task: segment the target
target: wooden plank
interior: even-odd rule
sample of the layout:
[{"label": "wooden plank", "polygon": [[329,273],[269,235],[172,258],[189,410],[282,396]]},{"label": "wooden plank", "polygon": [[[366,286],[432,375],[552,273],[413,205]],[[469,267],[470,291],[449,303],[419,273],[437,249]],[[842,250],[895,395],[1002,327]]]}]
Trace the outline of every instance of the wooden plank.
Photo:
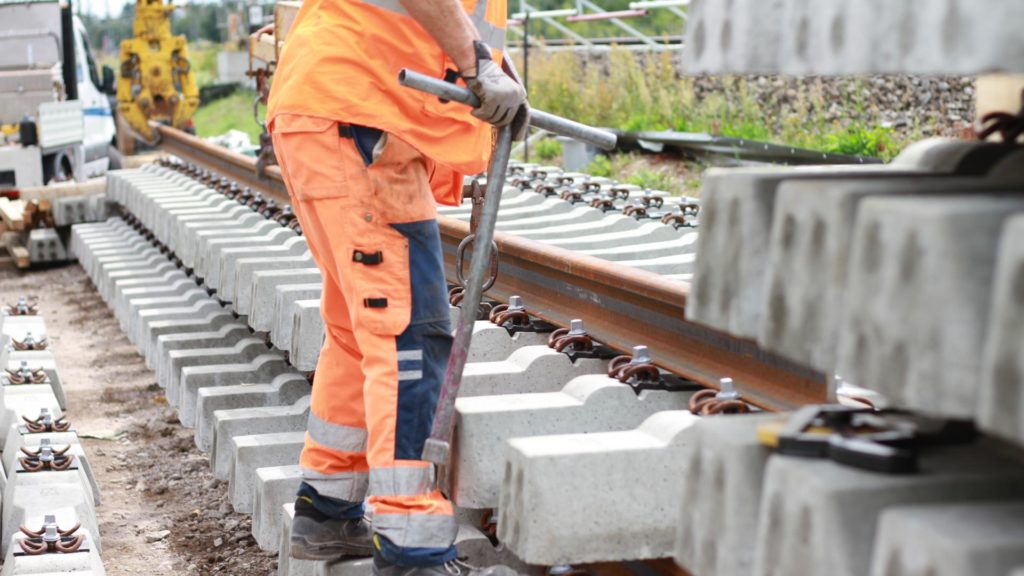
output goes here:
[{"label": "wooden plank", "polygon": [[265,64],[272,64],[276,62],[277,54],[277,47],[274,35],[264,34],[257,39],[255,35],[249,36],[250,64],[250,70],[261,66],[253,66],[257,62],[261,62]]},{"label": "wooden plank", "polygon": [[68,182],[56,183],[42,187],[24,188],[20,189],[20,196],[23,201],[40,201],[45,200],[53,202],[60,198],[72,196],[93,195],[99,195],[104,193],[106,188],[106,178],[102,177],[80,182]]},{"label": "wooden plank", "polygon": [[1017,113],[1022,108],[1022,92],[1024,92],[1024,75],[1004,74],[980,75],[976,81],[976,112],[978,120],[985,115],[994,112],[1000,112]]},{"label": "wooden plank", "polygon": [[275,36],[282,44],[287,38],[288,34],[294,23],[302,4],[300,1],[282,1],[276,3],[274,12],[275,20]]},{"label": "wooden plank", "polygon": [[5,232],[0,238],[0,245],[4,246],[14,261],[17,267],[23,269],[28,268],[30,264],[29,255],[29,251],[22,245],[20,235],[15,232]]},{"label": "wooden plank", "polygon": [[11,200],[5,197],[0,197],[0,218],[11,231],[20,231],[25,229],[23,216],[26,204],[23,200]]}]

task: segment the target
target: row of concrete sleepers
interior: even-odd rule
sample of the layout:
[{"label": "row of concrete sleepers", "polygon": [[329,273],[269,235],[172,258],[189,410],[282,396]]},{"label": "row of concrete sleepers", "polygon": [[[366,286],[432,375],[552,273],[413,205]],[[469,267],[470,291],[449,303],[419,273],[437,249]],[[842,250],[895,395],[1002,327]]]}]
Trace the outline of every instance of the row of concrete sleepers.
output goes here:
[{"label": "row of concrete sleepers", "polygon": [[72,421],[66,418],[67,404],[45,323],[32,302],[22,298],[4,309],[0,315],[0,439],[2,447],[0,486],[3,496],[0,512],[4,561],[1,575],[38,575],[63,573],[103,575],[105,571],[100,555],[101,543],[95,509],[100,503],[100,492]]},{"label": "row of concrete sleepers", "polygon": [[[687,311],[689,319],[737,336],[753,339],[764,349],[825,373],[832,398],[976,423],[983,436],[973,445],[929,449],[923,453],[919,473],[899,477],[860,471],[830,463],[777,456],[758,467],[760,516],[756,531],[755,574],[981,574],[1002,576],[1024,563],[1024,394],[1019,374],[1024,364],[1024,302],[1020,292],[1024,251],[1024,155],[1019,147],[986,143],[931,140],[914,145],[885,167],[752,168],[711,172],[705,179],[696,271]],[[696,570],[724,560],[702,552],[698,536],[680,539]]]},{"label": "row of concrete sleepers", "polygon": [[[692,390],[639,392],[606,376],[605,360],[572,359],[545,346],[546,336],[528,332],[516,333],[479,321],[457,409],[458,423],[449,492],[466,524],[459,547],[479,564],[499,560],[521,566],[675,557],[679,564],[697,574],[803,573],[884,574],[923,548],[960,561],[993,544],[953,537],[958,544],[943,546],[942,523],[920,522],[931,537],[905,541],[891,537],[936,508],[920,512],[902,505],[954,499],[1014,497],[1022,484],[1019,462],[992,445],[936,454],[933,474],[898,477],[875,475],[829,463],[770,456],[756,440],[756,426],[774,415],[698,417],[685,410]],[[183,423],[195,427],[198,446],[210,452],[215,473],[229,481],[235,508],[255,514],[253,529],[260,546],[272,551],[287,534],[289,507],[301,475],[296,464],[308,412],[308,385],[305,374],[315,363],[320,337],[301,338],[304,321],[319,322],[316,283],[300,276],[313,267],[307,252],[278,257],[270,247],[299,242],[260,221],[222,196],[174,170],[153,166],[111,175],[108,192],[131,216],[74,229],[73,249],[178,408]],[[281,555],[281,573],[351,573],[366,569],[366,561],[323,566],[293,561]],[[486,509],[504,546],[499,551],[475,528]],[[821,554],[809,552],[806,539],[820,539]],[[858,498],[858,517],[844,503]]]}]

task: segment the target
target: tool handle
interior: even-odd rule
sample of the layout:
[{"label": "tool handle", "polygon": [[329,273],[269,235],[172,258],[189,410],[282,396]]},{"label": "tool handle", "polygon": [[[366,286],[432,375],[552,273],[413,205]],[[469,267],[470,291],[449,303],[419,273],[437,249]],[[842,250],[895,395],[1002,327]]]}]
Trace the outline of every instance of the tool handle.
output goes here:
[{"label": "tool handle", "polygon": [[[535,109],[530,110],[530,125],[539,129],[585,142],[606,150],[614,149],[617,141],[616,135],[608,131],[596,128]],[[404,69],[399,72],[399,83],[403,86],[422,91],[442,99],[460,103],[474,108],[479,107],[480,103],[477,95],[467,88],[410,70]]]}]

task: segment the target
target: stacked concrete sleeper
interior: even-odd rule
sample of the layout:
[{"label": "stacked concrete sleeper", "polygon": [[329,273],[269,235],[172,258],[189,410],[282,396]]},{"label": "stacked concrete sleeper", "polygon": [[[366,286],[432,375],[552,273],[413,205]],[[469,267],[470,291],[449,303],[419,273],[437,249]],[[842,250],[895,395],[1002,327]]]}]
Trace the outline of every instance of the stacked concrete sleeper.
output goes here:
[{"label": "stacked concrete sleeper", "polygon": [[[102,548],[95,508],[100,504],[100,491],[71,419],[65,419],[68,406],[43,317],[35,314],[17,314],[15,309],[0,314],[0,436],[3,448],[0,472],[2,550],[4,561],[0,576],[65,573],[99,576],[106,574],[100,555]],[[67,537],[58,538],[63,549],[49,548],[44,538],[36,538],[19,530],[22,525],[32,531],[45,531],[48,523],[65,532]],[[44,552],[30,555],[28,550]]]},{"label": "stacked concrete sleeper", "polygon": [[[898,478],[882,477],[827,463],[772,457],[756,442],[755,427],[773,415],[698,418],[687,412],[688,392],[646,391],[640,394],[608,377],[603,360],[576,361],[546,347],[536,334],[508,332],[487,322],[479,322],[457,410],[459,417],[450,493],[465,521],[459,545],[471,562],[544,565],[673,557],[693,574],[901,574],[884,571],[900,563],[884,557],[914,556],[920,548],[941,547],[945,558],[962,559],[978,552],[976,541],[942,534],[941,526],[918,522],[913,504],[1023,498],[1024,470],[1018,455],[986,442],[963,451],[943,450],[928,459],[929,474]],[[236,510],[254,513],[253,532],[262,549],[275,550],[286,540],[309,401],[305,372],[313,368],[322,337],[316,272],[300,239],[174,170],[152,165],[137,171],[116,172],[109,179],[108,195],[123,206],[128,218],[75,227],[72,248],[147,360],[184,423],[195,428],[197,446],[209,452],[215,474],[228,481]],[[280,574],[352,574],[368,572],[366,560],[327,565],[293,561],[281,554]],[[484,509],[495,509],[502,549],[495,549],[476,527]],[[675,247],[693,260],[696,232],[664,226],[687,244]],[[905,525],[923,526],[929,537],[905,542],[890,535]],[[559,225],[557,217],[537,234],[571,238],[573,223]],[[1014,542],[997,550],[1011,567],[1024,563]],[[509,187],[502,200],[526,198],[540,194]],[[828,552],[812,553],[801,539],[809,534],[822,540],[813,546]],[[974,512],[968,515],[980,527],[989,516]],[[712,175],[704,199],[715,196]],[[468,217],[464,208],[448,211],[457,217]],[[855,514],[849,511],[851,497],[859,503]]]}]

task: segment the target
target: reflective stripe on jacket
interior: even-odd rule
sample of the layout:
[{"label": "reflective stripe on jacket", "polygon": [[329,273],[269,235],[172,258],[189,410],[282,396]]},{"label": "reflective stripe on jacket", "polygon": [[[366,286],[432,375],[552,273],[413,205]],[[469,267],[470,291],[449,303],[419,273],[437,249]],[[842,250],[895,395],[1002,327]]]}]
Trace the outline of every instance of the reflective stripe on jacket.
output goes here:
[{"label": "reflective stripe on jacket", "polygon": [[[400,86],[396,78],[403,67],[441,78],[456,67],[429,34],[409,16],[398,0],[305,0],[287,39],[277,68],[268,106],[268,118],[273,131],[273,119],[280,114],[298,114],[373,127],[398,136],[436,163],[431,183],[436,199],[445,204],[457,203],[461,199],[462,175],[484,172],[491,150],[492,127],[471,116],[467,107],[454,103],[441,103],[437,98]],[[484,41],[497,50],[504,46],[507,7],[506,0],[461,0]]]}]

